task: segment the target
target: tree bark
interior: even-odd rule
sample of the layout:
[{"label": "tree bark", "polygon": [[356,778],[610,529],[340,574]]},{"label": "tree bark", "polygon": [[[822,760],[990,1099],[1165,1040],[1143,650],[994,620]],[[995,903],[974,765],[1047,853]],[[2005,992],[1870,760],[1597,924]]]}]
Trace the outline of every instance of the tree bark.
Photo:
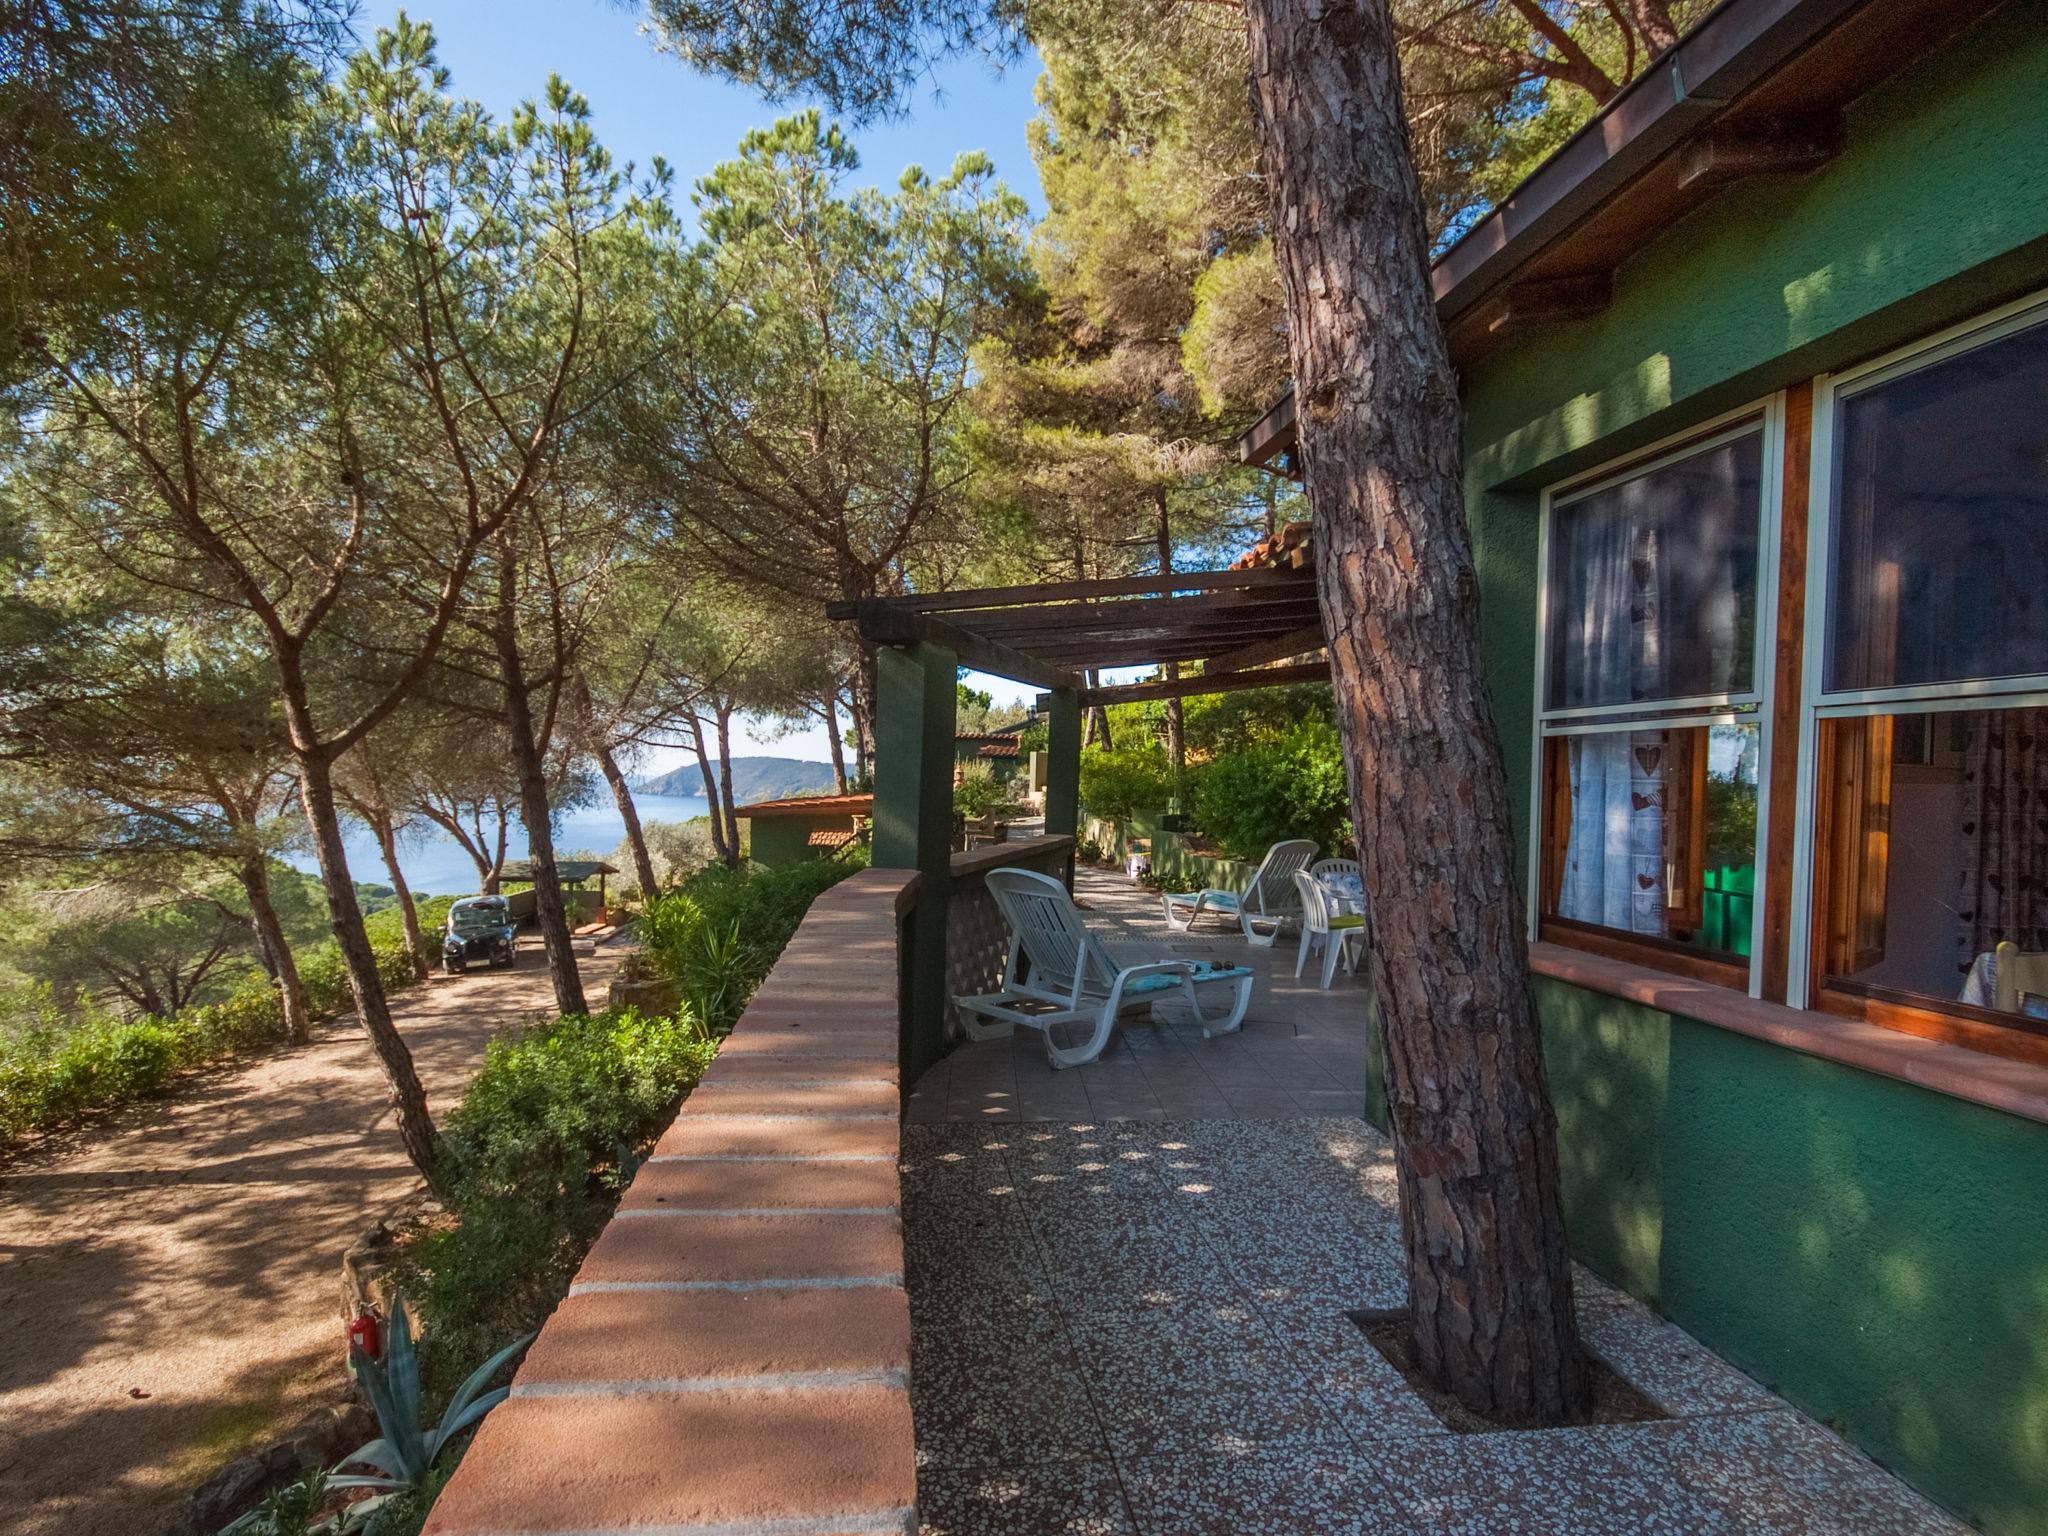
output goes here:
[{"label": "tree bark", "polygon": [[1457,386],[1429,284],[1429,249],[1406,131],[1388,0],[1247,0],[1252,92],[1284,291],[1321,598],[1362,863],[1374,913],[1371,940],[1407,1252],[1415,1355],[1426,1373],[1473,1409],[1513,1423],[1559,1423],[1583,1412],[1588,1382],[1574,1320],[1554,1133],[1526,959],[1523,905],[1513,854],[1507,774],[1483,679],[1476,578],[1463,510]]},{"label": "tree bark", "polygon": [[714,816],[722,811],[725,820],[726,860],[729,866],[737,868],[741,857],[740,833],[738,828],[731,767],[730,722],[732,711],[730,705],[721,703],[716,710],[719,751],[719,783],[713,803]]},{"label": "tree bark", "polygon": [[823,695],[822,710],[833,769],[835,794],[844,795],[848,792],[848,781],[843,743],[840,735],[836,705],[836,689],[830,689]]},{"label": "tree bark", "polygon": [[[1175,697],[1164,702],[1165,744],[1177,791],[1185,770],[1184,713],[1182,699]],[[1164,487],[1156,490],[1156,541],[1160,575],[1170,574],[1174,568],[1168,497]],[[1175,660],[1164,663],[1164,678],[1171,683],[1180,678],[1180,665]]]},{"label": "tree bark", "polygon": [[310,1038],[311,1011],[306,991],[273,901],[269,888],[267,860],[258,853],[243,860],[237,870],[237,877],[250,908],[253,926],[269,973],[278,993],[281,1015],[288,1043],[305,1044]]},{"label": "tree bark", "polygon": [[316,752],[298,754],[300,797],[313,842],[336,941],[341,950],[358,1019],[384,1069],[402,1141],[412,1162],[435,1192],[442,1190],[438,1137],[410,1051],[394,1025],[354,891],[343,842],[329,762]]},{"label": "tree bark", "polygon": [[393,816],[386,809],[372,808],[366,817],[377,839],[381,857],[392,882],[400,912],[405,945],[410,956],[416,981],[426,981],[430,970],[430,961],[420,927],[416,904],[401,868],[396,841],[396,828]]},{"label": "tree bark", "polygon": [[588,1013],[555,860],[544,744],[538,738],[519,640],[515,592],[517,573],[511,523],[500,537],[496,619],[492,631],[504,694],[503,720],[519,788],[521,821],[526,828],[537,925],[541,933],[558,1010],[570,1016]]},{"label": "tree bark", "polygon": [[858,663],[853,676],[849,700],[856,747],[855,761],[856,777],[863,783],[872,784],[874,771],[874,710],[878,684],[876,649],[872,643],[861,637],[857,642]]},{"label": "tree bark", "polygon": [[651,858],[630,788],[609,746],[599,742],[593,753],[611,792],[625,828],[627,842],[643,901],[650,899],[657,893],[658,886]]},{"label": "tree bark", "polygon": [[692,711],[690,715],[692,747],[700,770],[700,776],[709,814],[709,824],[714,854],[721,863],[732,864],[737,860],[729,853],[720,798],[705,741],[702,718]]}]

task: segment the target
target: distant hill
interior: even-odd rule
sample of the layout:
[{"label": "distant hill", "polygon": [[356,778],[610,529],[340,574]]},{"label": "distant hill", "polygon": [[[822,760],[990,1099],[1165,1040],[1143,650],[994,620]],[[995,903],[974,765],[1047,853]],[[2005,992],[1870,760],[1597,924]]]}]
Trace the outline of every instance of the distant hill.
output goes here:
[{"label": "distant hill", "polygon": [[[763,800],[829,791],[834,784],[830,764],[775,757],[761,756],[732,759],[734,803],[741,806]],[[640,792],[661,796],[707,798],[699,766],[691,762],[633,786]],[[716,760],[711,765],[714,781],[720,769]]]}]

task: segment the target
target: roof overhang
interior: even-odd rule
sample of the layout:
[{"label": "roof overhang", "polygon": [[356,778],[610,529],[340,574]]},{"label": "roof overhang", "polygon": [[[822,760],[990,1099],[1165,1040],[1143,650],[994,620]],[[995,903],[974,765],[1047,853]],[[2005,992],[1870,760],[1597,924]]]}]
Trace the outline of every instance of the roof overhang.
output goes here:
[{"label": "roof overhang", "polygon": [[[1605,106],[1484,218],[1436,259],[1430,278],[1454,362],[1467,364],[1513,333],[1597,313],[1609,303],[1616,268],[1688,213],[1743,178],[1811,172],[1840,149],[1843,108],[1877,83],[1922,56],[2006,0],[1726,0]],[[1238,441],[1246,463],[1269,464],[1291,455],[1296,438],[1291,394]]]},{"label": "roof overhang", "polygon": [[[864,638],[874,644],[905,645],[922,642],[946,647],[967,667],[1050,689],[1074,691],[1090,704],[1222,692],[1284,681],[1264,669],[1323,650],[1324,643],[1314,569],[1305,547],[1295,546],[1277,565],[902,596],[829,604],[828,618],[856,621]],[[1112,668],[1159,666],[1202,663],[1202,673],[1153,683],[1089,687],[1085,674]],[[1325,663],[1308,664],[1327,676]]]}]

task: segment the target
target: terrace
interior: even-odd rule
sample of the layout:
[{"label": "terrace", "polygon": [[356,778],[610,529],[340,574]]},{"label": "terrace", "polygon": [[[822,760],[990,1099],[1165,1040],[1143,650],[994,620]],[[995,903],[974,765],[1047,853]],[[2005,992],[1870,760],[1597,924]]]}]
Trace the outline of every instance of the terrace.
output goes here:
[{"label": "terrace", "polygon": [[1363,981],[1341,974],[1329,993],[1293,976],[1293,944],[1258,950],[1229,932],[1169,933],[1154,898],[1111,872],[1082,868],[1074,886],[1092,925],[1131,956],[1171,951],[1257,967],[1255,1005],[1241,1033],[1206,1040],[1167,1004],[1156,1024],[1133,1023],[1098,1062],[1054,1074],[1033,1034],[959,1047],[917,1081],[907,1101],[902,1187],[919,1522],[932,1536],[1016,1536],[1028,1532],[1188,1536],[1208,1532],[1931,1532],[1963,1529],[1837,1437],[1628,1297],[1581,1268],[1577,1300],[1586,1344],[1662,1416],[1541,1432],[1455,1432],[1345,1314],[1403,1305],[1406,1279],[1390,1143],[1360,1116],[1368,1005]]}]

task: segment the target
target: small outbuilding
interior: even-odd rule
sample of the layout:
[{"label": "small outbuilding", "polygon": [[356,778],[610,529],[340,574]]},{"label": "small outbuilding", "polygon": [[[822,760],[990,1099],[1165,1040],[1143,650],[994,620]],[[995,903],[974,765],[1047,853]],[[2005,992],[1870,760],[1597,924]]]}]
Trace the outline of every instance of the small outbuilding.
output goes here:
[{"label": "small outbuilding", "polygon": [[863,840],[873,813],[873,794],[786,797],[739,807],[736,815],[749,823],[749,857],[766,865],[782,865],[831,856]]}]

